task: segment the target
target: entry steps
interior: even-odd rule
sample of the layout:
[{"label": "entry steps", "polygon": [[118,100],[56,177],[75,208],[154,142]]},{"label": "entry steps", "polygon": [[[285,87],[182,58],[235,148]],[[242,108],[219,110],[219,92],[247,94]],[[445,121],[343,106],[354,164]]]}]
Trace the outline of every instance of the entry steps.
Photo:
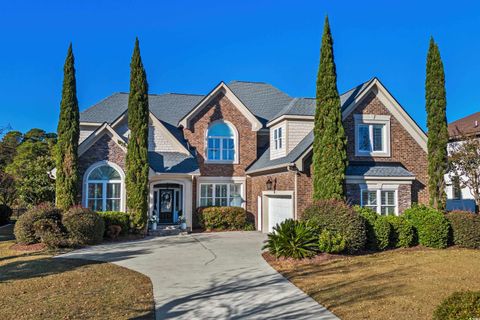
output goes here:
[{"label": "entry steps", "polygon": [[181,230],[180,225],[159,225],[157,226],[157,230],[151,230],[151,228],[148,232],[149,235],[156,236],[166,236],[183,235],[187,235],[188,233],[185,229],[185,231]]}]

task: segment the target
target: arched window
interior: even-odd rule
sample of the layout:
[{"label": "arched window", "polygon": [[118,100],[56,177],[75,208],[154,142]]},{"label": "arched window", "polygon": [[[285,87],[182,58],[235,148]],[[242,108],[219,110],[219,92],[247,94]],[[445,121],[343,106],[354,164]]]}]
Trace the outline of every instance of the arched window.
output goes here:
[{"label": "arched window", "polygon": [[217,122],[210,126],[208,130],[207,137],[207,161],[224,161],[231,162],[235,161],[236,157],[236,141],[235,137],[236,137],[234,129],[228,124],[224,122]]},{"label": "arched window", "polygon": [[107,164],[103,164],[96,167],[88,173],[86,184],[86,203],[87,207],[94,211],[121,211],[122,185],[122,177],[116,169]]}]

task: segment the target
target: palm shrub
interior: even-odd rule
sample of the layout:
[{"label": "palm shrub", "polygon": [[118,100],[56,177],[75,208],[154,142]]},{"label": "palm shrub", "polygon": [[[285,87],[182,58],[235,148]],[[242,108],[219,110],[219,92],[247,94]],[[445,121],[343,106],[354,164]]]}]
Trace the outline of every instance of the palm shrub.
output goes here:
[{"label": "palm shrub", "polygon": [[323,230],[319,236],[318,244],[318,248],[320,252],[329,253],[338,253],[342,252],[345,248],[346,244],[345,238],[339,233],[331,232],[327,230]]},{"label": "palm shrub", "polygon": [[390,244],[394,247],[398,248],[403,247],[409,247],[413,245],[415,241],[415,236],[413,227],[411,223],[402,216],[386,216],[387,221],[389,222],[392,228]]},{"label": "palm shrub", "polygon": [[444,214],[437,210],[423,205],[417,205],[404,211],[403,217],[409,221],[413,225],[414,229],[418,236],[418,240],[419,244],[429,247],[436,248],[445,248],[448,244],[449,230],[450,228],[448,220],[445,218]]},{"label": "palm shrub", "polygon": [[438,306],[434,312],[433,319],[436,320],[465,320],[476,319],[480,318],[480,292],[462,291],[464,292],[456,292],[451,295],[447,298]]},{"label": "palm shrub", "polygon": [[364,249],[366,241],[366,230],[363,218],[351,207],[341,200],[335,200],[319,200],[315,202],[306,209],[301,216],[301,220],[306,221],[310,221],[320,230],[328,230],[332,232],[337,232],[343,235],[346,243],[345,250],[350,253],[354,253]]},{"label": "palm shrub", "polygon": [[376,240],[376,246],[379,250],[383,250],[389,247],[391,235],[391,226],[386,217],[387,216],[378,216],[374,223],[374,226],[373,226],[375,234]]},{"label": "palm shrub", "polygon": [[50,221],[55,224],[61,225],[61,210],[55,207],[49,203],[44,203],[31,208],[26,212],[20,216],[15,224],[14,231],[15,237],[17,242],[21,244],[32,244],[37,243],[41,241],[41,233],[37,233],[35,227],[35,222],[42,220],[46,220]]},{"label": "palm shrub", "polygon": [[268,234],[268,238],[265,243],[262,249],[266,249],[277,258],[281,257],[299,259],[311,257],[317,253],[318,247],[318,237],[317,230],[311,222],[288,219],[274,227],[272,232]]},{"label": "palm shrub", "polygon": [[0,204],[0,226],[9,223],[10,219],[11,216],[13,212],[11,208],[8,206],[4,204]]},{"label": "palm shrub", "polygon": [[107,231],[109,227],[113,225],[117,225],[121,227],[121,229],[120,234],[124,235],[128,232],[130,224],[130,218],[129,214],[124,212],[110,211],[106,211],[104,212],[97,212],[103,219],[105,223],[105,231]]},{"label": "palm shrub", "polygon": [[461,247],[476,249],[480,248],[480,216],[472,214],[471,212],[459,211],[452,211],[446,216],[450,224],[452,232],[453,243]]},{"label": "palm shrub", "polygon": [[96,244],[101,242],[103,238],[105,228],[103,218],[98,214],[89,209],[78,206],[74,206],[67,211],[63,216],[63,223],[68,233],[68,236],[72,246],[76,246]]}]

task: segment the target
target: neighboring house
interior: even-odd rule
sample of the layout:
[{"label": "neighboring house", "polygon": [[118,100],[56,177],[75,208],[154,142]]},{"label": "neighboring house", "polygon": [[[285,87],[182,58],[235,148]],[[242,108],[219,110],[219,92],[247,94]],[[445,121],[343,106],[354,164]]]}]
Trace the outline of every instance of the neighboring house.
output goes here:
[{"label": "neighboring house", "polygon": [[[267,232],[278,222],[286,218],[298,218],[312,200],[311,168],[314,116],[316,103],[314,98],[293,98],[267,83],[234,81],[228,84],[222,82],[206,95],[176,94],[149,95],[150,117],[149,154],[150,171],[149,186],[149,215],[157,215],[159,223],[171,224],[176,222],[179,215],[184,215],[188,226],[192,228],[192,214],[199,206],[242,206],[253,216],[258,229]],[[400,214],[414,202],[426,203],[428,199],[427,182],[427,136],[375,77],[341,95],[342,112],[348,143],[349,164],[346,175],[346,189],[348,202],[369,207],[383,214]],[[127,123],[128,93],[116,93],[82,112],[80,117],[81,141],[79,148],[80,173],[83,180],[80,197],[82,204],[95,210],[126,210],[124,177],[126,146],[129,134]]]},{"label": "neighboring house", "polygon": [[[475,212],[476,210],[476,206],[474,198],[471,191],[468,187],[462,188],[459,181],[467,178],[465,177],[459,176],[454,173],[445,174],[447,200],[447,210],[465,210]],[[449,151],[455,143],[460,143],[464,137],[473,135],[476,136],[480,135],[480,112],[478,112],[455,121],[448,125],[449,137]]]}]

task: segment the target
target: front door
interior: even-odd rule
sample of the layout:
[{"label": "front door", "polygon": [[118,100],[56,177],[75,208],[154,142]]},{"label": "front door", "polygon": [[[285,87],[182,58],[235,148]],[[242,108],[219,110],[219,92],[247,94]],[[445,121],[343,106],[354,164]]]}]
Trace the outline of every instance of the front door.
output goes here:
[{"label": "front door", "polygon": [[159,192],[159,221],[157,221],[161,224],[168,224],[173,223],[173,190],[169,189],[160,189]]}]

